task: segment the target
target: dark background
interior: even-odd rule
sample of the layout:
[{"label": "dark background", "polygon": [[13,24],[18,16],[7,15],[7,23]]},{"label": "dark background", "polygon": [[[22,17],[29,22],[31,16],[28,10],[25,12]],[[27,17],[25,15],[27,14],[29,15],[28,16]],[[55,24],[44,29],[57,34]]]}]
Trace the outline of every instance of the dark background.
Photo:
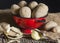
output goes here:
[{"label": "dark background", "polygon": [[[42,2],[46,4],[46,6],[47,4],[49,8],[49,12],[60,12],[60,0],[26,0],[28,3],[32,1],[37,1],[38,3]],[[17,4],[19,1],[22,1],[20,0],[0,0],[0,9],[5,9],[10,8],[11,5],[15,3]]]}]

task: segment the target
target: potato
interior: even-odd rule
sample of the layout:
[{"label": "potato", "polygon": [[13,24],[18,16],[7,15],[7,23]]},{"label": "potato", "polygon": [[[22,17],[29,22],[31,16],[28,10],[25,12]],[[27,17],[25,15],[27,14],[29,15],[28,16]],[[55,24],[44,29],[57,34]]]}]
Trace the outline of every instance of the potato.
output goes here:
[{"label": "potato", "polygon": [[17,5],[15,4],[14,3],[11,7],[11,13],[13,14],[17,14],[19,9],[21,8]]},{"label": "potato", "polygon": [[33,30],[32,31],[31,37],[36,40],[39,40],[40,38],[39,33],[37,31]]},{"label": "potato", "polygon": [[40,3],[37,7],[37,8],[33,10],[32,14],[32,18],[38,18],[46,16],[48,12],[48,6],[42,3]]},{"label": "potato", "polygon": [[8,34],[10,30],[10,24],[3,22],[1,24],[0,22],[1,27],[5,30],[2,31],[6,31]]},{"label": "potato", "polygon": [[60,26],[55,26],[57,27],[53,28],[53,32],[60,33]]},{"label": "potato", "polygon": [[30,8],[25,6],[26,7],[22,7],[19,12],[20,16],[26,18],[31,18],[31,9]]},{"label": "potato", "polygon": [[57,23],[53,21],[49,21],[45,26],[46,31],[47,30],[51,30],[50,29],[55,27],[59,25]]},{"label": "potato", "polygon": [[29,5],[30,8],[33,9],[39,4],[35,1],[32,1]]},{"label": "potato", "polygon": [[22,1],[17,4],[21,7],[23,7],[28,4],[27,3],[26,1]]}]

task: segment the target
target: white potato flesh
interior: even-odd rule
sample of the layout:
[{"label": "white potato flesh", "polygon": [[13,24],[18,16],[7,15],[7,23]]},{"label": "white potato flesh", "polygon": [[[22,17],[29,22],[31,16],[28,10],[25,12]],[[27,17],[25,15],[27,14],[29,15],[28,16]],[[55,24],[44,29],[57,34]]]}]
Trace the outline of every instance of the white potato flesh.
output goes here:
[{"label": "white potato flesh", "polygon": [[39,40],[40,38],[39,33],[36,31],[32,30],[32,32],[31,37],[36,40]]}]

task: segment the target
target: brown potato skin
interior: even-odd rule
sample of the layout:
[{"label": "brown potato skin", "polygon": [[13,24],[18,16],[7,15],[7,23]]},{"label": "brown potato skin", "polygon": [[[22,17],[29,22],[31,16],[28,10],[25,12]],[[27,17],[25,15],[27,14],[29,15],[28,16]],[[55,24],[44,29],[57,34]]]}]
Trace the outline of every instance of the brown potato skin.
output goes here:
[{"label": "brown potato skin", "polygon": [[31,18],[31,9],[29,7],[25,6],[26,7],[22,7],[19,12],[20,16],[24,18]]},{"label": "brown potato skin", "polygon": [[48,6],[42,3],[41,3],[33,10],[32,14],[32,18],[38,18],[46,16],[48,12]]}]

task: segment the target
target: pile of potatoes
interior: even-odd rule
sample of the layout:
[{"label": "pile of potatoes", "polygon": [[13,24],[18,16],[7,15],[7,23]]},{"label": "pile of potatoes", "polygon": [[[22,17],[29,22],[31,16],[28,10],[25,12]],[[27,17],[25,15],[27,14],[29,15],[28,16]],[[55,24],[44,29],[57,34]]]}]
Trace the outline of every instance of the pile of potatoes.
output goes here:
[{"label": "pile of potatoes", "polygon": [[[38,18],[46,16],[48,12],[48,6],[47,5],[43,3],[39,3],[39,4],[35,1],[30,2],[29,4],[25,1],[21,1],[17,4],[19,5],[15,4],[14,3],[11,7],[11,13],[14,14],[19,14],[21,16],[19,17],[28,18]],[[53,21],[48,21],[50,22],[46,23],[44,27],[45,27],[45,30],[49,30],[53,28],[53,31],[56,32],[60,33],[60,25],[59,27],[57,23]]]},{"label": "pile of potatoes", "polygon": [[30,2],[29,4],[25,1],[21,1],[17,4],[19,5],[15,4],[14,3],[11,7],[11,13],[14,14],[19,14],[21,16],[19,17],[28,18],[38,18],[46,16],[48,12],[48,6],[47,5],[43,3],[39,3],[39,4],[35,1]]},{"label": "pile of potatoes", "polygon": [[[20,17],[27,18],[38,18],[46,16],[48,14],[48,10],[49,10],[47,5],[43,3],[39,3],[39,4],[35,1],[30,2],[29,4],[25,1],[20,1],[17,6],[17,4],[13,4],[11,7],[11,13],[17,15],[15,14],[19,14]],[[45,30],[48,31],[51,29],[52,29],[52,32],[55,33],[60,33],[60,25],[59,27],[57,23],[53,21],[50,21],[44,25]],[[39,40],[40,38],[40,36],[38,32],[33,30],[32,34],[31,35],[32,38],[36,40]],[[46,34],[45,33],[45,35],[46,35]],[[48,35],[48,37],[49,37],[49,36]]]}]

